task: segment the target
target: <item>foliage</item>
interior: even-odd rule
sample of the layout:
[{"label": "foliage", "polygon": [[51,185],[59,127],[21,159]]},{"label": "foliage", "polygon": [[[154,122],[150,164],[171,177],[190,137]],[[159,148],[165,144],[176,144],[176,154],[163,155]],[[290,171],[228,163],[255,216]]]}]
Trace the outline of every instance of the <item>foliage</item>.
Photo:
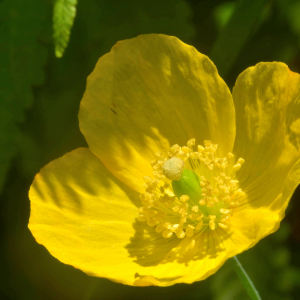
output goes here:
[{"label": "foliage", "polygon": [[62,57],[66,47],[69,41],[71,29],[73,25],[74,19],[76,15],[76,10],[77,0],[55,0],[54,6],[53,19],[53,34],[55,46],[55,53],[57,58]]},{"label": "foliage", "polygon": [[34,98],[32,88],[33,85],[39,85],[43,83],[45,76],[42,68],[45,63],[47,55],[45,48],[38,42],[37,38],[45,20],[45,4],[38,0],[33,0],[27,3],[21,0],[6,0],[0,3],[0,18],[1,22],[0,31],[0,43],[1,47],[0,64],[0,75],[1,79],[0,84],[0,118],[1,122],[0,133],[0,193],[5,180],[5,175],[10,165],[10,161],[18,151],[24,151],[22,142],[25,138],[17,124],[25,120],[24,110],[29,108],[32,104]]}]

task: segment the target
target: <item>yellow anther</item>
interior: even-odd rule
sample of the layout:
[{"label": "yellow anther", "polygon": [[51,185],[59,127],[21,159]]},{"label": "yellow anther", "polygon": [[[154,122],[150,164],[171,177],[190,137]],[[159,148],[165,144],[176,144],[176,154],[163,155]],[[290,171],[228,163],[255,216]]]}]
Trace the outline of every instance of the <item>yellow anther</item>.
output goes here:
[{"label": "yellow anther", "polygon": [[172,158],[166,161],[162,167],[163,173],[168,179],[173,180],[179,180],[181,176],[181,174],[184,168],[184,163],[182,159],[176,157],[172,157]]},{"label": "yellow anther", "polygon": [[186,160],[186,157],[187,155],[184,151],[180,150],[177,155],[179,156],[177,157],[183,160]]},{"label": "yellow anther", "polygon": [[190,153],[191,149],[188,147],[185,146],[181,148],[182,151],[187,154]]},{"label": "yellow anther", "polygon": [[240,196],[244,196],[246,194],[240,189],[239,189],[235,192]]},{"label": "yellow anther", "polygon": [[195,144],[195,138],[191,139],[187,142],[187,146],[190,148],[192,148]]},{"label": "yellow anther", "polygon": [[179,212],[180,208],[179,206],[175,206],[171,209],[175,212]]},{"label": "yellow anther", "polygon": [[215,220],[216,218],[216,216],[214,215],[210,215],[208,216],[210,220]]},{"label": "yellow anther", "polygon": [[227,155],[228,159],[230,159],[234,158],[234,155],[232,153],[228,153]]},{"label": "yellow anther", "polygon": [[176,155],[180,150],[180,146],[177,144],[176,144],[172,146],[169,151],[169,154],[171,157]]},{"label": "yellow anther", "polygon": [[207,184],[207,182],[205,181],[201,181],[200,184],[201,187],[205,187]]},{"label": "yellow anther", "polygon": [[228,214],[230,211],[231,210],[227,209],[222,208],[221,207],[220,212],[224,214]]},{"label": "yellow anther", "polygon": [[203,221],[200,221],[196,226],[196,230],[200,230],[201,229],[203,225]]},{"label": "yellow anther", "polygon": [[172,227],[172,226],[169,222],[165,222],[165,228],[167,229],[171,229]]},{"label": "yellow anther", "polygon": [[179,225],[180,224],[173,224],[173,225],[170,230],[174,232],[178,229]]},{"label": "yellow anther", "polygon": [[241,164],[236,164],[231,168],[235,171],[239,171],[241,168]]},{"label": "yellow anther", "polygon": [[138,218],[139,221],[143,221],[142,222],[147,220],[146,216],[145,216],[142,214],[140,214]]},{"label": "yellow anther", "polygon": [[207,167],[210,169],[208,170],[213,170],[213,164],[209,164]]},{"label": "yellow anther", "polygon": [[189,196],[185,195],[182,195],[180,198],[181,202],[185,203],[186,202],[189,200]]},{"label": "yellow anther", "polygon": [[173,232],[171,230],[167,229],[162,232],[162,236],[165,238],[171,238],[173,234]]},{"label": "yellow anther", "polygon": [[229,216],[227,215],[223,217],[222,217],[220,221],[223,222],[227,221],[229,218]]},{"label": "yellow anther", "polygon": [[155,229],[157,233],[158,233],[162,232],[165,228],[165,224],[163,223],[161,223],[155,227],[157,228]]},{"label": "yellow anther", "polygon": [[191,225],[187,225],[189,226],[186,228],[186,236],[191,237],[193,236],[195,227]]},{"label": "yellow anther", "polygon": [[147,224],[152,227],[153,226],[157,225],[157,222],[154,218],[150,217],[149,219],[148,217]]},{"label": "yellow anther", "polygon": [[204,205],[206,204],[206,201],[203,199],[202,198],[199,202],[199,204],[203,206]]},{"label": "yellow anther", "polygon": [[182,214],[186,214],[188,208],[188,204],[186,203],[182,203],[180,207],[179,213]]},{"label": "yellow anther", "polygon": [[210,147],[212,144],[210,140],[204,140],[204,143],[205,147]]},{"label": "yellow anther", "polygon": [[211,230],[215,230],[216,226],[214,220],[210,220],[209,222],[209,226]]},{"label": "yellow anther", "polygon": [[178,238],[184,238],[185,237],[185,233],[182,228],[183,227],[180,227],[176,229],[175,233]]},{"label": "yellow anther", "polygon": [[201,153],[205,151],[205,148],[203,146],[199,145],[198,145],[197,149],[198,147],[198,152]]},{"label": "yellow anther", "polygon": [[218,223],[218,226],[224,229],[228,227],[226,225],[222,223]]},{"label": "yellow anther", "polygon": [[153,210],[148,210],[147,213],[148,218],[149,217],[153,217],[157,215],[157,211]]},{"label": "yellow anther", "polygon": [[192,209],[192,211],[197,213],[199,211],[199,207],[197,206],[193,206]]},{"label": "yellow anther", "polygon": [[241,165],[244,164],[245,160],[243,158],[239,158],[237,162],[237,163]]}]

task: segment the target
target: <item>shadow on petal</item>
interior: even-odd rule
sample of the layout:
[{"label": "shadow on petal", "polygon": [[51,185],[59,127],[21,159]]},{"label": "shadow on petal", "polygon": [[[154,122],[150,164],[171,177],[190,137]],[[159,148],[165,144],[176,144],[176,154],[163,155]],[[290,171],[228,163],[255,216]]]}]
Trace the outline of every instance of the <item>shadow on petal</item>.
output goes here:
[{"label": "shadow on petal", "polygon": [[230,239],[230,244],[233,244],[231,239],[232,233],[219,228],[214,231],[206,230],[204,232],[193,237],[186,237],[183,239],[179,239],[174,235],[169,239],[163,238],[161,234],[156,232],[154,227],[151,227],[146,224],[136,220],[132,227],[135,229],[135,235],[130,239],[130,243],[124,247],[129,251],[129,257],[135,258],[134,262],[144,267],[155,266],[161,264],[166,264],[175,262],[179,264],[184,264],[188,266],[190,261],[213,259],[217,258],[220,253],[226,251],[225,242]]},{"label": "shadow on petal", "polygon": [[158,265],[165,257],[168,252],[179,244],[181,240],[180,240],[174,236],[172,238],[168,239],[163,238],[161,234],[156,232],[154,227],[149,226],[145,223],[136,220],[133,225],[133,227],[135,230],[135,235],[130,239],[130,243],[124,247],[128,250],[130,257],[135,258],[135,262],[140,265],[145,267],[154,266]]}]

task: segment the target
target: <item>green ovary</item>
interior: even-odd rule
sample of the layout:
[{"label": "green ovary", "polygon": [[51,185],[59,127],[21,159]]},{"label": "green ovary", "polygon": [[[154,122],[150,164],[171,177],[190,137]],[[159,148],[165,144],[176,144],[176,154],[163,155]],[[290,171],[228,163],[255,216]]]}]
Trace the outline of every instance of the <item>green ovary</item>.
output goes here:
[{"label": "green ovary", "polygon": [[189,196],[189,198],[193,203],[198,204],[199,201],[201,197],[201,194],[202,190],[200,184],[200,180],[197,174],[190,170],[186,169],[184,169],[179,180],[174,180],[172,181],[172,185],[173,191],[176,197],[179,198],[183,195],[185,195]]}]

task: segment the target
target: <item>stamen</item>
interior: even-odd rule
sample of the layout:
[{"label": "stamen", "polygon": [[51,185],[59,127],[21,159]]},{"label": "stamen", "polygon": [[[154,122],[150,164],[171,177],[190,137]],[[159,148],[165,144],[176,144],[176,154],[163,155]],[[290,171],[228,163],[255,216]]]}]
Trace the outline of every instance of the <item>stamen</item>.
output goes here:
[{"label": "stamen", "polygon": [[189,196],[185,195],[182,195],[180,198],[181,201],[183,202],[187,202],[189,200]]},{"label": "stamen", "polygon": [[[164,156],[160,151],[155,154],[156,160],[151,162],[153,170],[153,177],[147,175],[144,179],[145,192],[139,196],[143,205],[139,210],[139,215],[138,220],[146,223],[150,226],[154,227],[156,232],[167,239],[172,237],[181,239],[194,237],[187,249],[195,247],[197,237],[206,231],[230,230],[230,218],[234,212],[233,208],[238,206],[245,194],[239,187],[239,183],[236,178],[236,174],[245,162],[244,158],[239,158],[236,162],[232,153],[228,153],[226,157],[217,157],[216,152],[219,146],[208,140],[204,141],[204,145],[195,145],[195,139],[190,139],[187,143],[187,145],[182,147],[176,144],[169,149],[167,156]],[[197,150],[194,152],[194,145]]]},{"label": "stamen", "polygon": [[162,232],[162,236],[165,238],[171,238],[173,234],[173,232],[171,230],[167,229]]},{"label": "stamen", "polygon": [[219,226],[224,229],[228,227],[226,225],[222,223],[218,223],[218,227]]},{"label": "stamen", "polygon": [[214,220],[210,220],[209,222],[209,226],[211,230],[215,230],[216,227],[215,222]]},{"label": "stamen", "polygon": [[195,227],[191,225],[187,225],[189,226],[186,228],[186,236],[191,237],[193,236]]}]

